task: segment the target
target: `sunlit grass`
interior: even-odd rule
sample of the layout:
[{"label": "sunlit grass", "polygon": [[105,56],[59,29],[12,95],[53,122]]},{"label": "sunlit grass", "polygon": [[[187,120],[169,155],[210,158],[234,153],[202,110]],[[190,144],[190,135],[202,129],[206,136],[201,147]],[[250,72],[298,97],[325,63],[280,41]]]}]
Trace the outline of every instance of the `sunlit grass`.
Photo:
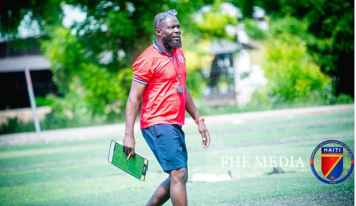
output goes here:
[{"label": "sunlit grass", "polygon": [[[330,139],[336,139],[346,143],[354,152],[354,112],[308,116],[284,119],[262,120],[247,121],[240,124],[222,124],[210,125],[206,122],[212,137],[212,145],[206,151],[200,146],[201,138],[195,125],[184,127],[189,156],[188,164],[190,181],[196,174],[227,174],[229,169],[233,180],[221,182],[193,183],[189,181],[187,185],[189,205],[328,205],[333,202],[337,205],[354,205],[354,178],[353,174],[347,181],[337,185],[326,185],[315,178],[310,169],[309,162],[312,151],[320,142]],[[100,137],[84,140],[62,141],[45,144],[28,145],[7,147],[0,148],[0,205],[144,205],[156,188],[167,176],[162,170],[141,135],[137,132],[136,136],[139,140],[136,150],[148,157],[150,161],[146,181],[141,182],[124,173],[108,163],[107,156],[111,139],[120,140],[123,136],[109,137]],[[222,156],[235,157],[248,156],[252,159],[267,156],[293,156],[295,161],[300,157],[305,167],[287,167],[283,168],[286,173],[281,174],[267,175],[273,169],[269,167],[255,167],[253,160],[248,167],[226,166],[222,167]],[[172,205],[169,201],[166,205]]]}]

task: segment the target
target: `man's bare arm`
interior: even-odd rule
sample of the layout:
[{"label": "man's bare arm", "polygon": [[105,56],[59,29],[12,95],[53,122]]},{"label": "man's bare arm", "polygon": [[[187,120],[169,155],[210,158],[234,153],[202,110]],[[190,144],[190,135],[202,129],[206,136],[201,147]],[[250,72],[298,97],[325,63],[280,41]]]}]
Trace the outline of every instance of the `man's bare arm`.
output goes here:
[{"label": "man's bare arm", "polygon": [[[186,105],[186,110],[194,120],[201,116],[196,108],[196,107],[190,93],[189,89],[186,86],[186,100],[185,107]],[[210,135],[207,129],[203,120],[199,120],[201,121],[198,121],[198,130],[202,137],[202,144],[205,149],[210,145]]]},{"label": "man's bare arm", "polygon": [[130,152],[132,153],[131,158],[134,158],[135,154],[135,149],[134,126],[137,115],[139,110],[139,106],[142,98],[142,95],[145,89],[146,85],[138,83],[132,80],[132,84],[126,107],[126,114],[125,116],[126,120],[125,135],[123,141],[123,153],[124,151],[127,156]]},{"label": "man's bare arm", "polygon": [[186,110],[194,120],[201,116],[196,108],[196,107],[191,96],[190,92],[188,88],[186,88],[186,101],[185,105]]}]

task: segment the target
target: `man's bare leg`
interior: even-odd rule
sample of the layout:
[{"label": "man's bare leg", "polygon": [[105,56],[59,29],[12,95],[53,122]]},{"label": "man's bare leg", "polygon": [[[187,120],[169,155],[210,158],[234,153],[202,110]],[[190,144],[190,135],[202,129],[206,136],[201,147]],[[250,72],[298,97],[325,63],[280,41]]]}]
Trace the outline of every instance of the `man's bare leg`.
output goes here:
[{"label": "man's bare leg", "polygon": [[167,178],[167,179],[160,184],[151,198],[146,205],[147,206],[156,206],[163,205],[170,197],[170,186],[171,182],[170,181],[170,177]]},{"label": "man's bare leg", "polygon": [[173,205],[176,206],[186,206],[187,204],[186,184],[187,180],[187,172],[185,167],[175,170],[172,170],[170,173],[171,180],[170,191],[170,195],[172,202]]}]

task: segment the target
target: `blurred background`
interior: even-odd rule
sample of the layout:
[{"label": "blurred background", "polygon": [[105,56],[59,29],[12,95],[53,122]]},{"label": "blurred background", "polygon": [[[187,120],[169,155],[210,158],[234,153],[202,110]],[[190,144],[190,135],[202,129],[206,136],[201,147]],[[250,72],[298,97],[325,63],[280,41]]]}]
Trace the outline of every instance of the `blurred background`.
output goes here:
[{"label": "blurred background", "polygon": [[354,103],[354,2],[343,0],[273,0],[232,0],[228,1],[212,0],[138,1],[53,0],[49,1],[41,0],[24,1],[12,0],[0,7],[0,134],[100,125],[124,122],[125,107],[132,79],[132,65],[136,57],[150,45],[155,38],[153,20],[157,13],[173,9],[178,11],[177,17],[181,23],[183,49],[187,62],[187,84],[201,114],[206,115],[326,105]]},{"label": "blurred background", "polygon": [[[326,205],[354,205],[354,174],[340,185],[328,185],[320,182],[314,175],[310,167],[310,157],[316,146],[327,140],[340,140],[354,151],[354,1],[340,0],[196,0],[153,0],[107,1],[85,0],[10,0],[0,6],[0,205],[144,205],[158,185],[167,178],[141,134],[138,123],[135,124],[135,137],[138,142],[136,149],[150,160],[148,173],[145,182],[136,180],[107,162],[108,151],[111,140],[123,140],[125,107],[132,81],[132,63],[155,39],[153,20],[156,14],[176,8],[182,32],[182,41],[187,67],[187,84],[200,113],[204,116],[213,142],[207,150],[201,148],[201,136],[188,113],[184,129],[189,156],[187,192],[190,205],[214,205],[221,206],[244,205]],[[290,166],[272,165],[265,167],[226,167],[222,166],[222,156],[260,158],[269,156],[290,158]],[[345,153],[343,173],[340,179],[351,173],[351,155]],[[305,167],[296,166],[298,158]],[[172,205],[169,200],[165,205]]]}]

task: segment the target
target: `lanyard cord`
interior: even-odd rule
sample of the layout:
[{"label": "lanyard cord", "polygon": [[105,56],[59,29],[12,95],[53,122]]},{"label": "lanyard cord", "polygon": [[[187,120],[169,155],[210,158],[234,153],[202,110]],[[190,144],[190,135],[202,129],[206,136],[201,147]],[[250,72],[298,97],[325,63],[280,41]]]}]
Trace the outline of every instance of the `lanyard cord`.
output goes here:
[{"label": "lanyard cord", "polygon": [[175,63],[173,56],[171,57],[173,62],[173,63],[177,76],[177,77],[179,81],[181,77],[179,73],[178,68],[175,67],[179,65],[176,65],[176,61]]},{"label": "lanyard cord", "polygon": [[178,81],[177,80],[178,88],[177,86],[178,92],[178,94],[184,93],[183,87],[180,85],[180,81],[181,77],[180,76],[178,68],[179,69],[178,67],[177,69],[178,65],[174,60],[173,56],[172,55],[172,59],[175,70],[177,75]]}]

